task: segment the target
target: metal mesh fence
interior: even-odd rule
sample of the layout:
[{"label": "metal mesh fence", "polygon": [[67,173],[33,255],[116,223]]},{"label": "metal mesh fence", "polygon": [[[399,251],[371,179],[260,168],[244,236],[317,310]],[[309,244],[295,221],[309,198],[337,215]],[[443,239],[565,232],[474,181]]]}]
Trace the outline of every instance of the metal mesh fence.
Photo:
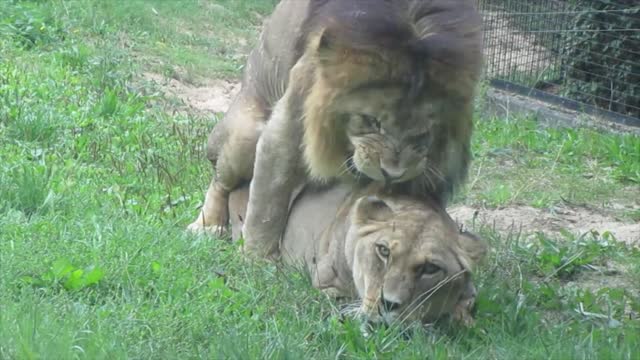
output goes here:
[{"label": "metal mesh fence", "polygon": [[562,103],[578,110],[589,108],[636,120],[640,117],[640,0],[477,0],[484,18],[485,32],[486,76],[496,84],[519,89],[557,99]]}]

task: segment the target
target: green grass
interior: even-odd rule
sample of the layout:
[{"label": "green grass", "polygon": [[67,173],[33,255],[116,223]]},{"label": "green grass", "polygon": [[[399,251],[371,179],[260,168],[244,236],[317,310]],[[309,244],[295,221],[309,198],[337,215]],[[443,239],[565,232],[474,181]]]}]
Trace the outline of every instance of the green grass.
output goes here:
[{"label": "green grass", "polygon": [[627,208],[628,215],[632,215],[634,203],[640,196],[640,137],[634,134],[612,135],[600,133],[590,129],[542,128],[532,119],[517,118],[513,119],[485,119],[477,122],[473,148],[475,157],[466,193],[466,201],[481,203],[491,207],[515,204],[524,204],[536,207],[549,207],[565,201],[580,204],[610,205],[614,203]]},{"label": "green grass", "polygon": [[[211,171],[202,148],[213,123],[197,113],[173,115],[172,102],[140,77],[145,70],[196,82],[200,79],[236,76],[262,18],[273,7],[272,0],[232,1],[13,1],[0,3],[0,309],[0,359],[229,358],[556,358],[634,358],[640,351],[640,293],[640,253],[613,242],[608,234],[566,235],[553,238],[543,236],[527,241],[517,233],[502,234],[482,225],[475,229],[491,242],[493,250],[477,275],[479,294],[476,328],[462,329],[445,324],[405,336],[397,329],[379,329],[370,339],[361,336],[357,322],[339,317],[336,303],[314,290],[304,272],[268,264],[252,264],[242,259],[236,246],[220,240],[189,236],[183,230],[196,214]],[[597,205],[603,202],[632,203],[640,182],[640,141],[637,137],[596,133],[586,130],[541,129],[532,121],[479,120],[474,145],[475,160],[468,188],[459,201],[497,205],[521,203],[548,207],[563,199]]]}]

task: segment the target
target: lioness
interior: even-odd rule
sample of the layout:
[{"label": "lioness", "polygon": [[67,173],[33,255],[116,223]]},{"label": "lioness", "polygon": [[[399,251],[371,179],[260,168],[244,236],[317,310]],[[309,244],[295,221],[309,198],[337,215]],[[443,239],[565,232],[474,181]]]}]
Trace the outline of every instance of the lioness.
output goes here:
[{"label": "lioness", "polygon": [[283,232],[289,205],[295,191],[309,181],[323,183],[336,180],[345,183],[376,181],[397,188],[393,191],[414,194],[432,194],[442,206],[450,194],[465,179],[469,161],[474,89],[480,75],[482,62],[481,21],[473,0],[282,0],[265,25],[258,45],[250,54],[245,67],[241,90],[223,119],[210,134],[207,150],[209,160],[214,164],[215,175],[208,189],[200,216],[188,227],[193,230],[209,229],[218,230],[228,222],[227,204],[229,192],[250,180],[250,200],[244,227],[246,249],[260,256],[277,256],[278,242]]},{"label": "lioness", "polygon": [[[303,191],[294,202],[280,246],[283,261],[296,264],[302,262],[311,275],[314,287],[321,289],[333,296],[357,298],[363,300],[358,312],[371,322],[403,323],[434,320],[445,314],[450,314],[467,324],[472,320],[467,311],[476,296],[470,273],[473,267],[486,254],[486,244],[473,234],[460,231],[446,212],[434,201],[425,201],[399,195],[363,195],[363,191],[351,193],[349,186],[339,185],[328,189]],[[249,196],[248,186],[231,192],[229,204],[233,237],[237,239],[240,234]]]}]

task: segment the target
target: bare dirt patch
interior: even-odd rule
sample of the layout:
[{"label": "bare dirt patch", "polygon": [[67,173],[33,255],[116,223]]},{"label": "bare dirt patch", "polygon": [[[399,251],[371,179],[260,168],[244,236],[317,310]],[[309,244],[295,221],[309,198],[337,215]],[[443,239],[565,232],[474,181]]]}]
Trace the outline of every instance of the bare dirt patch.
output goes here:
[{"label": "bare dirt patch", "polygon": [[201,112],[226,112],[233,99],[240,89],[240,83],[226,80],[218,80],[210,79],[204,80],[202,85],[194,85],[183,82],[173,78],[168,78],[158,74],[149,72],[142,74],[145,80],[155,83],[163,93],[180,99],[185,105],[194,110]]},{"label": "bare dirt patch", "polygon": [[500,232],[521,232],[526,236],[539,232],[547,234],[559,234],[562,229],[581,234],[594,230],[602,233],[607,231],[613,234],[619,241],[640,246],[640,223],[632,223],[620,221],[593,210],[581,207],[556,207],[551,210],[534,208],[529,206],[511,206],[495,209],[458,205],[450,208],[449,212],[454,219],[468,226],[472,225],[475,217],[475,223],[493,226]]}]

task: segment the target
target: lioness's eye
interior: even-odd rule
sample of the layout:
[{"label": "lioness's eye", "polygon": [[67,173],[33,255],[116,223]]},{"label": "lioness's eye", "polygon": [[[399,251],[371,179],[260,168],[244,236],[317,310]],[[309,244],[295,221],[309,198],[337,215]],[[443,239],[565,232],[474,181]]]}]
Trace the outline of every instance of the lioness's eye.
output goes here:
[{"label": "lioness's eye", "polygon": [[386,246],[381,244],[377,244],[376,247],[376,249],[379,255],[380,256],[385,259],[389,257],[390,253],[390,250]]},{"label": "lioness's eye", "polygon": [[427,262],[423,264],[421,268],[420,273],[424,275],[432,275],[442,270],[439,266],[438,266],[429,262]]}]

